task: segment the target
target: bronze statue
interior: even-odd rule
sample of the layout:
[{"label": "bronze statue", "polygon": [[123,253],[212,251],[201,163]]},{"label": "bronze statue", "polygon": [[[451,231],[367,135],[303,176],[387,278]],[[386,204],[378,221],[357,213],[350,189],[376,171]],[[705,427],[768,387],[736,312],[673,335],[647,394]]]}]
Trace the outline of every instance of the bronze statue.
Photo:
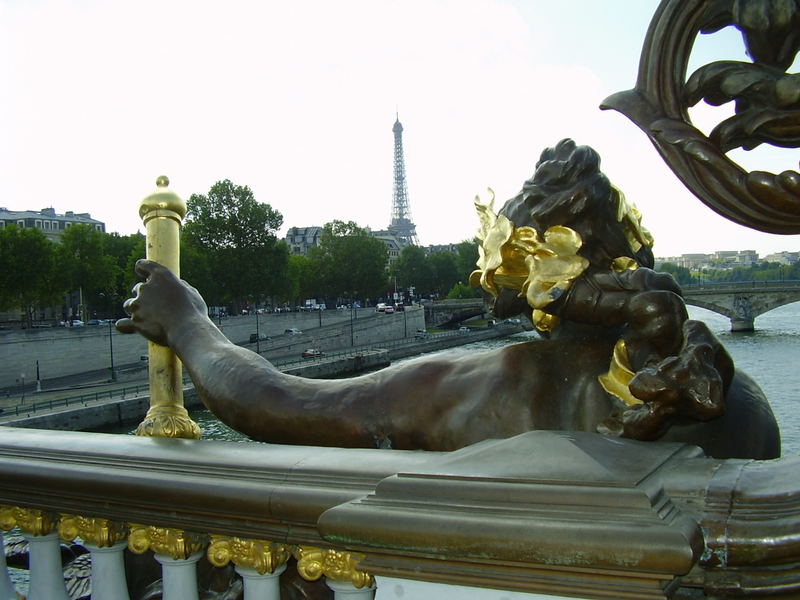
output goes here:
[{"label": "bronze statue", "polygon": [[544,151],[531,180],[495,216],[489,205],[477,205],[482,219],[480,268],[472,279],[497,297],[494,310],[499,318],[533,311],[532,320],[547,339],[461,357],[426,357],[348,380],[309,380],[281,373],[262,357],[228,341],[207,316],[207,307],[196,290],[153,261],[138,261],[136,271],[147,280],[134,288],[135,296],[124,303],[130,318],[120,320],[116,327],[123,333],[139,332],[149,340],[172,348],[187,368],[204,403],[224,423],[256,440],[289,444],[439,450],[452,450],[490,438],[507,437],[533,429],[592,431],[640,439],[660,439],[696,443],[714,457],[773,458],[780,455],[779,433],[772,413],[760,389],[746,375],[736,372],[729,355],[702,323],[688,320],[679,287],[670,276],[652,271],[651,240],[637,212],[599,170],[599,158],[593,150],[566,140]]}]

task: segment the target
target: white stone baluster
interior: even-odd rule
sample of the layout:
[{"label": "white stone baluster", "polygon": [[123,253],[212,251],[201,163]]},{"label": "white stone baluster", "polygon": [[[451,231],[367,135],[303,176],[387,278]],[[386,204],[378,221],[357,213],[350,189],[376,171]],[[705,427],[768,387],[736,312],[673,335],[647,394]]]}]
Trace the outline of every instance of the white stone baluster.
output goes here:
[{"label": "white stone baluster", "polygon": [[109,547],[101,547],[94,544],[85,543],[85,547],[91,552],[92,566],[92,573],[91,577],[92,585],[92,600],[129,600],[127,586],[123,553],[127,545],[127,541],[121,541]]},{"label": "white stone baluster", "polygon": [[81,539],[84,546],[91,552],[91,570],[92,600],[129,600],[127,589],[123,552],[126,546],[127,526],[123,523],[100,518],[62,514],[57,527],[59,535],[64,541],[71,542],[77,538]]},{"label": "white stone baluster", "polygon": [[24,531],[24,536],[29,546],[30,582],[28,600],[70,600],[66,590],[63,574],[59,535],[54,531],[47,534],[39,536],[29,534]]},{"label": "white stone baluster", "polygon": [[244,600],[281,600],[279,580],[280,574],[284,572],[286,568],[285,564],[278,566],[274,572],[261,574],[257,570],[245,567],[235,566],[236,572],[243,578],[244,590]]},{"label": "white stone baluster", "polygon": [[291,556],[288,546],[264,540],[212,535],[207,554],[210,563],[218,568],[233,562],[236,572],[243,578],[244,590],[244,600],[280,600],[279,576],[286,570],[286,562]]},{"label": "white stone baluster", "polygon": [[197,585],[196,564],[204,552],[198,551],[185,558],[175,559],[168,555],[162,554],[154,554],[155,559],[162,565],[163,600],[199,600]]},{"label": "white stone baluster", "polygon": [[294,555],[297,560],[298,573],[306,580],[313,581],[324,575],[326,584],[334,593],[335,600],[372,600],[376,590],[374,579],[371,575],[358,569],[359,562],[365,557],[361,554],[331,549],[324,549],[308,546],[297,546],[294,551]]},{"label": "white stone baluster", "polygon": [[357,588],[352,583],[334,580],[330,578],[326,578],[325,583],[334,593],[334,600],[373,600],[376,588],[374,585],[367,587]]},{"label": "white stone baluster", "polygon": [[131,551],[140,554],[153,549],[155,558],[162,566],[163,600],[198,600],[196,565],[203,552],[206,540],[205,536],[177,529],[161,528],[143,525],[131,524],[128,539],[128,546]]},{"label": "white stone baluster", "polygon": [[4,547],[4,540],[2,532],[0,532],[0,600],[17,600],[17,595],[14,587],[12,583],[8,572]]}]

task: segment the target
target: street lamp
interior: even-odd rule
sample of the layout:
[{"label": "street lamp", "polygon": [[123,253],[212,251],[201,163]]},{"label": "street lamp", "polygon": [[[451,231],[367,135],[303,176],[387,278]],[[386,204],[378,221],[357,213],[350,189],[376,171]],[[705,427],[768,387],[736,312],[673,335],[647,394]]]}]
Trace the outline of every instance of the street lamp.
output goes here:
[{"label": "street lamp", "polygon": [[256,309],[255,317],[256,327],[256,335],[257,353],[260,354],[260,336],[259,319],[259,315],[257,307]]},{"label": "street lamp", "polygon": [[114,382],[117,380],[114,363],[113,335],[113,318],[108,320],[109,341],[110,351],[110,363],[111,381]]},{"label": "street lamp", "polygon": [[108,321],[109,344],[110,358],[110,379],[113,383],[117,381],[114,362],[113,333],[113,329],[114,321],[113,316],[115,312],[114,307],[117,296],[113,291],[107,295],[101,291],[98,295],[109,300],[110,300],[111,309],[110,313],[112,316]]}]

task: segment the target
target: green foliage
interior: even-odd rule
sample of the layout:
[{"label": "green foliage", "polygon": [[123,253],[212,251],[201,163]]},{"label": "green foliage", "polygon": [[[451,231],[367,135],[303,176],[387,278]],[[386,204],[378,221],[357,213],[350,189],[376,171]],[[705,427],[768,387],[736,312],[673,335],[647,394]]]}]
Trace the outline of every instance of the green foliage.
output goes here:
[{"label": "green foliage", "polygon": [[455,284],[451,290],[447,293],[446,299],[457,299],[476,298],[481,297],[482,293],[479,288],[474,288],[466,284],[460,282]]},{"label": "green foliage", "polygon": [[461,241],[456,247],[458,258],[457,262],[459,275],[458,281],[465,283],[469,282],[470,274],[477,268],[476,264],[479,257],[478,248],[478,239]]},{"label": "green foliage", "polygon": [[67,291],[80,290],[83,299],[82,318],[107,304],[108,298],[114,295],[119,271],[115,258],[107,253],[105,245],[107,235],[89,225],[72,225],[61,235],[61,242],[57,248],[57,259],[58,271],[61,275],[63,288]]},{"label": "green foliage", "polygon": [[275,244],[275,231],[282,225],[283,219],[282,215],[268,204],[257,202],[249,187],[236,185],[227,179],[214,184],[207,195],[192,194],[187,202],[188,210],[183,234],[198,246],[215,250],[223,248],[263,248]]},{"label": "green foliage", "polygon": [[24,309],[29,327],[31,324],[32,312],[35,308],[45,306],[56,301],[60,291],[55,273],[55,251],[54,244],[48,240],[40,230],[27,228],[21,229],[14,225],[10,225],[0,230],[0,310]]},{"label": "green foliage", "polygon": [[445,296],[451,288],[461,280],[458,263],[458,255],[448,251],[433,252],[428,258],[429,263],[431,267],[433,278],[433,292],[440,296]]},{"label": "green foliage", "polygon": [[381,295],[386,287],[386,266],[388,262],[388,252],[384,243],[373,237],[365,230],[352,221],[346,222],[336,220],[326,224],[320,237],[320,246],[311,249],[309,257],[314,275],[300,284],[300,288],[306,290],[316,289],[315,293],[308,297],[319,297],[332,298],[345,296],[350,297],[373,297]]},{"label": "green foliage", "polygon": [[116,317],[122,317],[122,302],[130,295],[132,287],[137,280],[134,270],[135,261],[145,257],[145,236],[139,233],[124,236],[117,233],[110,233],[104,237],[104,246],[105,252],[112,257],[117,267],[115,284],[113,290],[108,294],[103,294],[100,308],[104,314]]},{"label": "green foliage", "polygon": [[670,273],[680,285],[692,283],[693,278],[688,268],[678,266],[673,263],[666,262],[659,266],[658,271],[663,272]]},{"label": "green foliage", "polygon": [[394,266],[393,273],[397,281],[398,288],[407,289],[413,285],[417,295],[428,295],[433,292],[434,282],[433,269],[423,249],[417,246],[410,245],[403,248]]},{"label": "green foliage", "polygon": [[747,267],[735,267],[731,269],[720,269],[704,268],[691,272],[689,282],[680,282],[690,284],[719,282],[730,283],[742,282],[777,281],[796,280],[800,279],[800,263],[794,263],[790,265],[774,262],[765,262]]},{"label": "green foliage", "polygon": [[282,223],[282,215],[267,204],[257,202],[249,187],[236,185],[228,179],[214,183],[207,195],[193,194],[187,202],[188,211],[183,233],[183,245],[187,250],[185,278],[191,282],[214,304],[229,302],[242,305],[249,301],[258,301],[267,296],[282,294],[287,286],[288,252],[287,246],[277,240],[275,233]]}]

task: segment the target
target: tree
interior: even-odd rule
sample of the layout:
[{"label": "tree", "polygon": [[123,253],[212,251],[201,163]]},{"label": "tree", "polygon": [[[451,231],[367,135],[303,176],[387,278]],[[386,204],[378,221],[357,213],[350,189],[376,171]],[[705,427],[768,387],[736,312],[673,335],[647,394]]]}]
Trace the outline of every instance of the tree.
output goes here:
[{"label": "tree", "polygon": [[688,268],[678,266],[673,263],[665,262],[659,266],[658,270],[662,272],[670,273],[679,284],[688,284],[692,282],[692,275]]},{"label": "tree", "polygon": [[309,257],[319,276],[320,293],[315,295],[331,298],[358,294],[358,297],[378,296],[384,291],[386,284],[386,267],[388,260],[388,252],[384,243],[370,235],[366,229],[360,227],[352,221],[346,222],[336,220],[324,225],[319,246],[311,249]]},{"label": "tree", "polygon": [[257,202],[249,187],[236,185],[227,179],[214,184],[207,195],[193,194],[187,202],[187,217],[183,232],[186,246],[191,246],[208,260],[217,290],[218,302],[229,301],[240,305],[248,301],[256,301],[280,291],[287,273],[288,263],[288,250],[284,244],[279,244],[275,232],[282,225],[283,216],[268,204]]},{"label": "tree", "polygon": [[407,289],[413,285],[417,294],[424,295],[430,294],[433,290],[433,271],[423,249],[418,246],[410,245],[403,248],[397,261],[394,266],[393,274],[397,279],[397,284],[399,288]]},{"label": "tree", "polygon": [[457,261],[459,276],[458,280],[466,284],[469,280],[471,273],[477,268],[476,264],[479,256],[478,251],[478,242],[476,238],[472,240],[465,240],[457,244],[456,249],[458,257]]},{"label": "tree", "polygon": [[116,278],[113,290],[108,294],[103,296],[105,300],[103,310],[108,316],[122,316],[122,301],[130,295],[132,286],[138,280],[134,269],[135,261],[145,256],[145,236],[139,233],[124,236],[113,232],[104,237],[104,252],[112,257],[117,267]]},{"label": "tree", "polygon": [[115,258],[105,252],[105,234],[89,225],[72,225],[61,235],[61,241],[57,251],[57,261],[58,269],[63,278],[63,284],[65,291],[79,291],[81,316],[85,317],[89,312],[89,308],[101,306],[106,302],[106,298],[114,292],[119,268],[115,263]]},{"label": "tree", "polygon": [[432,270],[433,282],[433,290],[438,296],[443,297],[460,279],[458,264],[458,257],[455,253],[448,251],[433,252],[428,258],[429,263]]},{"label": "tree", "polygon": [[9,225],[0,230],[0,310],[14,309],[18,308],[24,310],[28,328],[32,325],[33,312],[35,308],[45,306],[56,300],[60,290],[55,275],[55,255],[54,244],[48,240],[40,230],[29,228],[20,229],[15,225]]},{"label": "tree", "polygon": [[448,299],[457,299],[476,298],[482,295],[480,288],[475,288],[458,281],[448,293],[446,297]]}]

